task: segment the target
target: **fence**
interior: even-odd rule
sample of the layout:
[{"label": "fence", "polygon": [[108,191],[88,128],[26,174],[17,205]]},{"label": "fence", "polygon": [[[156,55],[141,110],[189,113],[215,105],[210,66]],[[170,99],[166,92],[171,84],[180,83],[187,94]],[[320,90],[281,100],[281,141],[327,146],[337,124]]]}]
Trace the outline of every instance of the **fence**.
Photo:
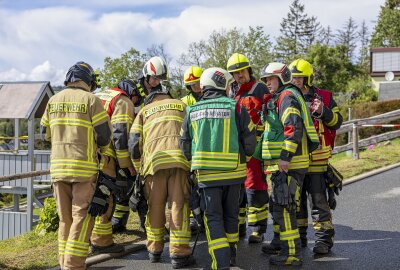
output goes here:
[{"label": "fence", "polygon": [[400,137],[400,130],[393,131],[382,134],[376,135],[359,141],[359,132],[360,128],[371,127],[371,126],[378,127],[391,127],[398,128],[400,125],[397,124],[393,125],[389,125],[383,124],[400,119],[400,110],[396,110],[390,112],[368,118],[351,120],[343,123],[342,127],[337,131],[337,134],[352,133],[352,141],[345,145],[340,146],[336,146],[332,153],[337,153],[349,150],[353,150],[353,158],[358,160],[359,156],[359,148],[367,146],[371,144],[375,144],[379,142],[386,141],[395,138]]},{"label": "fence", "polygon": [[[33,208],[33,203],[41,207],[42,203],[36,196],[39,191],[50,190],[50,180],[48,176],[49,172],[50,155],[50,151],[42,151],[36,150],[34,154],[34,164],[32,164],[27,151],[19,150],[18,153],[0,153],[0,171],[4,176],[0,176],[0,194],[13,194],[14,202],[11,211],[3,210],[0,211],[0,241],[30,231],[34,223]],[[21,195],[26,195],[26,211],[21,211],[20,206],[20,199]]]}]

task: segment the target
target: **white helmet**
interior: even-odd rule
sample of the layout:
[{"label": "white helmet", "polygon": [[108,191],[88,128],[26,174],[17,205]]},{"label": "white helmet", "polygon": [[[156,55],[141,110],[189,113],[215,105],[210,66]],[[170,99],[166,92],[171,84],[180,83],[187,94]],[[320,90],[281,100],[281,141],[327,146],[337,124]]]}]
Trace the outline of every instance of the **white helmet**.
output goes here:
[{"label": "white helmet", "polygon": [[271,77],[274,76],[278,77],[282,84],[285,85],[291,83],[292,79],[292,75],[290,70],[286,64],[275,62],[274,62],[266,64],[261,70],[260,73],[260,79],[263,80],[263,78]]},{"label": "white helmet", "polygon": [[166,80],[167,78],[167,66],[165,62],[161,57],[156,56],[151,58],[145,63],[145,64],[143,68],[143,75],[148,79],[150,76],[154,76],[161,80]]},{"label": "white helmet", "polygon": [[225,91],[228,85],[232,82],[233,78],[231,74],[227,71],[224,69],[216,67],[212,67],[205,70],[202,74],[200,78],[200,86],[203,90],[212,89],[223,90]]}]

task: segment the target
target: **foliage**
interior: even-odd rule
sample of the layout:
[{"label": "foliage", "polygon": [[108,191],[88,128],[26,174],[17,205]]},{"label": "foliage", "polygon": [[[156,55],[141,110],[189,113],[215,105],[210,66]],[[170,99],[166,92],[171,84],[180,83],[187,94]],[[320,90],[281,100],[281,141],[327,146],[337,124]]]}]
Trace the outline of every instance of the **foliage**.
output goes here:
[{"label": "foliage", "polygon": [[257,76],[260,69],[267,63],[272,61],[273,57],[271,53],[270,54],[272,44],[269,39],[269,36],[265,34],[263,27],[259,26],[249,28],[248,32],[244,32],[236,28],[234,28],[228,31],[224,29],[218,31],[214,31],[209,37],[207,41],[202,40],[189,45],[188,53],[182,54],[178,62],[182,65],[198,65],[204,68],[215,66],[225,68],[229,57],[234,53],[241,53],[248,57],[253,70],[256,75]]},{"label": "foliage", "polygon": [[133,48],[130,48],[127,52],[123,53],[120,57],[115,58],[107,57],[104,60],[104,68],[100,72],[100,78],[102,90],[103,89],[116,87],[119,82],[124,79],[127,78],[135,80],[138,76],[138,72],[142,70],[144,63],[145,59],[145,55]]},{"label": "foliage", "polygon": [[345,50],[345,54],[347,58],[351,60],[353,58],[354,52],[357,46],[358,35],[357,30],[357,24],[351,16],[345,24],[343,28],[338,30],[337,40],[337,44],[343,45],[343,47]]},{"label": "foliage", "polygon": [[318,43],[309,48],[307,55],[304,57],[313,65],[314,71],[314,82],[318,87],[330,90],[335,93],[344,92],[346,91],[348,81],[353,77],[357,75],[357,69],[346,55],[347,50],[344,45],[339,45],[332,47]]},{"label": "foliage", "polygon": [[46,198],[44,202],[44,206],[41,210],[39,218],[39,222],[38,225],[35,230],[38,235],[42,235],[50,232],[54,232],[57,231],[59,224],[59,217],[57,213],[57,211],[56,202],[54,198]]},{"label": "foliage", "polygon": [[315,16],[309,17],[305,12],[305,5],[300,4],[299,0],[294,0],[290,6],[290,10],[287,17],[282,19],[280,31],[281,35],[276,40],[275,52],[278,60],[284,62],[290,62],[287,60],[293,59],[305,54],[308,47],[317,42],[317,37],[321,31],[321,27]]},{"label": "foliage", "polygon": [[400,45],[400,0],[386,0],[384,6],[381,6],[381,9],[378,20],[371,38],[371,47],[399,47]]}]

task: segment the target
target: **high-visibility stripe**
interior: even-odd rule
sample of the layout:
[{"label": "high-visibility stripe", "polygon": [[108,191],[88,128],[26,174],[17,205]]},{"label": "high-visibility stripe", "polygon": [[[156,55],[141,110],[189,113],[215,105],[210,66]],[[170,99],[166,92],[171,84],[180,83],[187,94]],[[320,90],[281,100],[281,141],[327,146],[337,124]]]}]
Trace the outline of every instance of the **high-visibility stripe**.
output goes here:
[{"label": "high-visibility stripe", "polygon": [[95,224],[93,229],[92,234],[103,235],[111,235],[112,233],[112,223],[111,221],[106,223],[101,223],[100,218],[101,217],[96,217],[96,219]]},{"label": "high-visibility stripe", "polygon": [[58,239],[58,254],[60,255],[64,255],[65,251],[66,244],[67,242],[66,240]]},{"label": "high-visibility stripe", "polygon": [[338,120],[338,115],[337,113],[333,113],[333,117],[331,121],[325,124],[328,126],[333,126],[337,124]]},{"label": "high-visibility stripe", "polygon": [[244,164],[239,164],[236,170],[230,171],[218,171],[198,170],[197,173],[197,177],[199,182],[215,181],[220,180],[225,180],[232,179],[241,178],[246,176],[246,164],[242,163]]},{"label": "high-visibility stripe", "polygon": [[129,154],[128,150],[116,150],[116,152],[117,158],[121,159],[122,158],[129,158]]},{"label": "high-visibility stripe", "polygon": [[308,219],[306,218],[300,218],[302,219],[297,219],[298,228],[299,227],[307,227],[308,225]]},{"label": "high-visibility stripe", "polygon": [[108,116],[106,112],[104,111],[101,112],[97,114],[92,117],[92,125],[96,125],[99,122],[107,118]]},{"label": "high-visibility stripe", "polygon": [[293,142],[288,140],[284,140],[282,147],[282,150],[285,150],[292,153],[295,153],[297,149],[298,146],[299,145]]},{"label": "high-visibility stripe", "polygon": [[313,222],[313,226],[314,230],[318,231],[323,230],[333,230],[334,228],[334,227],[331,220],[327,220],[329,221],[325,221]]},{"label": "high-visibility stripe", "polygon": [[179,116],[175,116],[171,115],[169,116],[163,116],[155,118],[150,121],[149,121],[144,125],[143,129],[145,133],[147,133],[149,129],[155,125],[156,124],[163,122],[168,122],[172,121],[181,122],[179,123],[183,122],[183,118]]},{"label": "high-visibility stripe", "polygon": [[226,233],[226,235],[228,243],[235,243],[239,241],[239,233],[237,232],[235,233]]},{"label": "high-visibility stripe", "polygon": [[294,114],[292,115],[297,115],[301,117],[301,114],[299,110],[295,108],[291,107],[288,107],[285,111],[283,115],[282,116],[282,122],[285,123],[287,119],[288,116],[289,118],[289,115]]},{"label": "high-visibility stripe", "polygon": [[131,124],[133,123],[133,119],[130,115],[126,114],[121,114],[117,115],[113,115],[111,119],[111,123],[113,124],[122,123],[127,123]]}]

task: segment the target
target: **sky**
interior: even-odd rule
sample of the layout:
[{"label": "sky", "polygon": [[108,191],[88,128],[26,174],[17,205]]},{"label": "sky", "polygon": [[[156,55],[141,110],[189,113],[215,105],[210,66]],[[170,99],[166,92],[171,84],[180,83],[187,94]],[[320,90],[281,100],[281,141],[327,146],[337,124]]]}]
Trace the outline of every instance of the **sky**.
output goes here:
[{"label": "sky", "polygon": [[[235,27],[245,31],[251,26],[263,26],[265,33],[269,34],[272,41],[279,35],[280,23],[289,11],[289,7],[293,0],[222,0],[218,1],[212,0],[192,1],[182,0],[42,0],[0,0],[0,81],[50,81],[52,85],[61,85],[69,67],[78,61],[86,61],[95,68],[102,68],[106,57],[118,57],[132,47],[144,53],[152,44],[163,44],[168,54],[177,59],[188,47],[189,43],[204,40],[215,30],[228,29]],[[329,26],[334,30],[341,29],[351,16],[359,25],[364,20],[372,33],[384,0],[301,0],[300,3],[305,5],[305,12],[311,16],[316,16],[323,27]]]}]

